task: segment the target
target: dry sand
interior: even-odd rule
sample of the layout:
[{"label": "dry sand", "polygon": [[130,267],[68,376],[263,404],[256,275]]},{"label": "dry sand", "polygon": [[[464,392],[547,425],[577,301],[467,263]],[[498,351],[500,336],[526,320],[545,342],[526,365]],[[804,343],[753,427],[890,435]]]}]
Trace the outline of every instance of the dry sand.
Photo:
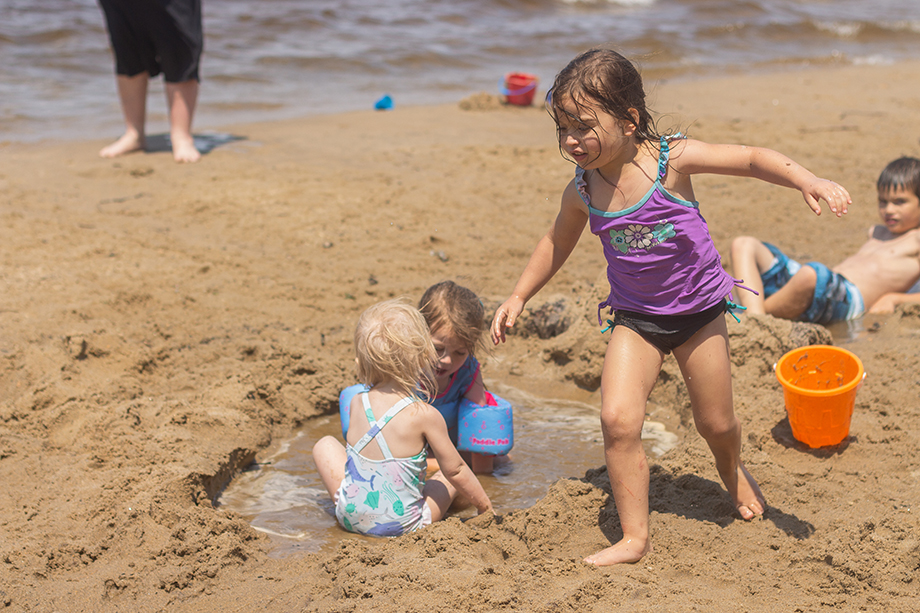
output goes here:
[{"label": "dry sand", "polygon": [[[558,156],[552,124],[541,109],[505,108],[477,95],[466,106],[420,107],[226,128],[241,140],[215,148],[194,166],[175,165],[169,152],[136,154],[112,161],[95,157],[108,135],[95,142],[0,145],[0,610],[46,612],[97,611],[816,611],[920,611],[920,309],[870,319],[847,347],[862,357],[869,375],[856,400],[850,439],[837,448],[809,451],[792,438],[772,364],[793,346],[831,339],[825,329],[757,316],[730,322],[737,412],[744,426],[744,457],[771,504],[763,520],[747,523],[737,518],[690,416],[687,397],[673,361],[668,360],[652,400],[675,417],[680,443],[652,465],[651,522],[655,550],[638,564],[605,569],[585,566],[579,559],[619,538],[604,467],[557,482],[531,509],[502,509],[492,522],[452,520],[387,542],[350,539],[321,553],[277,559],[269,555],[269,539],[212,502],[234,473],[315,416],[335,411],[337,391],[352,380],[351,334],[357,314],[375,301],[393,296],[417,297],[431,283],[450,277],[475,289],[491,305],[504,298],[557,210],[559,195],[573,168]],[[811,215],[797,193],[751,180],[701,176],[695,187],[718,248],[724,253],[736,234],[752,233],[779,244],[794,256],[835,263],[859,246],[876,217],[874,180],[889,159],[919,153],[918,63],[886,67],[829,68],[648,86],[664,127],[678,126],[701,140],[773,147],[850,189],[855,201],[846,219]],[[530,306],[563,301],[571,327],[552,339],[519,333],[486,360],[486,378],[538,391],[544,383],[596,402],[603,344],[593,323],[596,296],[603,291],[603,260],[595,238],[587,235],[562,271]]]}]

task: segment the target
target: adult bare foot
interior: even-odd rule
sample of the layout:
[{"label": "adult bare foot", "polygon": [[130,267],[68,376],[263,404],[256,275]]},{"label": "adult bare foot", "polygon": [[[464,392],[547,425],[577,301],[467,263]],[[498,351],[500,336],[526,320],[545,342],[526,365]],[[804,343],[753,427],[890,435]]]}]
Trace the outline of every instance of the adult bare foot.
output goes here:
[{"label": "adult bare foot", "polygon": [[199,161],[202,156],[195,146],[193,137],[171,137],[174,160],[179,163],[193,163]]},{"label": "adult bare foot", "polygon": [[136,151],[143,150],[145,146],[145,140],[143,136],[132,132],[127,132],[113,143],[100,150],[99,155],[104,158],[112,158]]},{"label": "adult bare foot", "polygon": [[647,539],[632,538],[628,539],[624,538],[612,546],[585,558],[583,562],[600,566],[607,566],[622,563],[634,563],[638,561],[651,551],[651,542]]}]

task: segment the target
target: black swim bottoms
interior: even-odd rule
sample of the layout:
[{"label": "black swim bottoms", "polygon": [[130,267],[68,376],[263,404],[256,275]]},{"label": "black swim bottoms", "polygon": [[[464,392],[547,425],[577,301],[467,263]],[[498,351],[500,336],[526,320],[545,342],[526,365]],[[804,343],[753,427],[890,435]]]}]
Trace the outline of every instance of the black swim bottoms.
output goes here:
[{"label": "black swim bottoms", "polygon": [[199,79],[199,61],[203,46],[201,0],[99,0],[106,19],[111,43],[115,54],[117,74],[130,77],[146,72],[152,77],[163,72],[166,82],[177,83]]},{"label": "black swim bottoms", "polygon": [[613,326],[622,325],[634,331],[665,354],[670,353],[673,349],[682,345],[701,329],[727,311],[725,299],[701,312],[682,315],[652,315],[622,310],[616,311],[614,315]]}]

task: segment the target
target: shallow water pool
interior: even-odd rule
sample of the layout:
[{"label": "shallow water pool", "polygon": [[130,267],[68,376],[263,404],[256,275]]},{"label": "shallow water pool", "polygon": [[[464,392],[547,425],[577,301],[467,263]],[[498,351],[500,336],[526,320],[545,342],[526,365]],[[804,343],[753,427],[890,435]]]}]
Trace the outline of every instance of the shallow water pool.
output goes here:
[{"label": "shallow water pool", "polygon": [[[315,552],[336,544],[344,538],[368,538],[346,532],[336,525],[332,503],[314,467],[311,452],[313,445],[324,435],[342,436],[338,415],[313,419],[291,439],[283,441],[235,478],[217,500],[218,506],[237,512],[255,528],[267,534],[273,542],[272,556],[286,556],[301,552]],[[489,388],[508,400],[514,407],[514,447],[506,460],[497,464],[494,474],[479,477],[498,514],[530,506],[546,494],[549,485],[561,477],[582,477],[586,470],[603,465],[604,459],[597,405],[579,401],[538,397],[510,386],[489,382]],[[649,457],[659,457],[678,443],[678,437],[661,423],[647,420],[643,429],[643,440]],[[470,508],[457,514],[463,517],[474,515],[476,510]]]}]

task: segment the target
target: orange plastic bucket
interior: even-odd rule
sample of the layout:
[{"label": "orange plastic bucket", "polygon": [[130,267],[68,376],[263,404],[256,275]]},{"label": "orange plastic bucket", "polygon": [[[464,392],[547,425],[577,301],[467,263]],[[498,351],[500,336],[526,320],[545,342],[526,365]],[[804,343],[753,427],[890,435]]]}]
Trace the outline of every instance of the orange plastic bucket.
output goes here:
[{"label": "orange plastic bucket", "polygon": [[500,88],[502,93],[506,98],[507,103],[520,106],[531,106],[534,97],[538,79],[535,75],[524,73],[509,73],[505,76],[504,87]]},{"label": "orange plastic bucket", "polygon": [[799,347],[782,356],[775,367],[775,373],[783,388],[785,404],[793,435],[798,440],[812,448],[836,445],[848,437],[856,393],[865,375],[863,364],[857,356],[849,351],[838,347],[822,345]]}]

